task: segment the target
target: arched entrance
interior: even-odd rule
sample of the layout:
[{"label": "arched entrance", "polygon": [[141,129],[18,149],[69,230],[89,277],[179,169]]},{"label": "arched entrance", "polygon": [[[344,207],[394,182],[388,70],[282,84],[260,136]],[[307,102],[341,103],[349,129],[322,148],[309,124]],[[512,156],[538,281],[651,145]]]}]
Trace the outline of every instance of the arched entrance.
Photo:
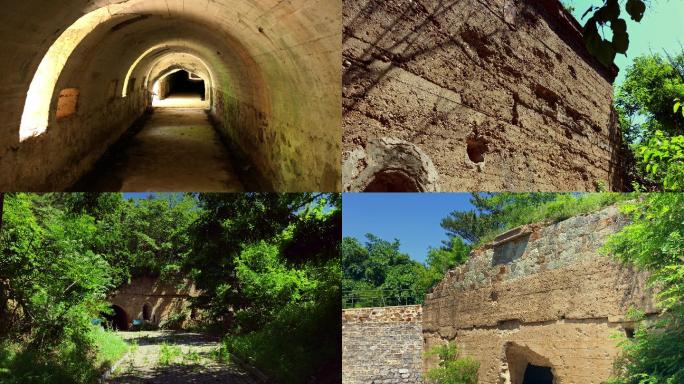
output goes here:
[{"label": "arched entrance", "polygon": [[104,314],[105,319],[107,323],[115,330],[128,330],[129,326],[129,317],[127,313],[120,307],[116,305],[111,305],[112,313],[110,314]]},{"label": "arched entrance", "polygon": [[552,371],[550,367],[539,366],[531,364],[528,364],[526,368],[524,378],[522,384],[554,384]]},{"label": "arched entrance", "polygon": [[146,302],[143,306],[142,311],[143,320],[148,321],[150,320],[151,314],[150,305],[147,303]]}]

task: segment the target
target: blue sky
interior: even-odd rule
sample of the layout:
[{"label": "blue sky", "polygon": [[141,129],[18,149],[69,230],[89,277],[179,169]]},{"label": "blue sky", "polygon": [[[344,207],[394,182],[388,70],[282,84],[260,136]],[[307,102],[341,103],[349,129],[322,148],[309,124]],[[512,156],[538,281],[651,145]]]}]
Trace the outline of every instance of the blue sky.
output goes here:
[{"label": "blue sky", "polygon": [[388,240],[399,239],[401,243],[401,251],[410,255],[413,259],[423,262],[426,256],[427,250],[430,246],[437,247],[447,238],[444,231],[440,226],[441,219],[453,210],[471,210],[473,206],[469,203],[470,193],[344,193],[343,198],[343,235],[355,237],[363,241],[367,232]]},{"label": "blue sky", "polygon": [[[616,65],[621,69],[615,84],[619,84],[623,80],[625,69],[632,61],[634,57],[653,52],[662,54],[664,49],[673,54],[680,53],[684,44],[684,0],[651,0],[651,5],[647,9],[643,19],[639,23],[632,21],[628,14],[622,9],[621,17],[626,20],[630,37],[630,45],[626,55],[618,54],[615,61]],[[603,0],[566,0],[565,3],[575,7],[574,15],[583,26],[590,14],[584,19],[580,19],[581,15],[592,5],[601,5]]]}]

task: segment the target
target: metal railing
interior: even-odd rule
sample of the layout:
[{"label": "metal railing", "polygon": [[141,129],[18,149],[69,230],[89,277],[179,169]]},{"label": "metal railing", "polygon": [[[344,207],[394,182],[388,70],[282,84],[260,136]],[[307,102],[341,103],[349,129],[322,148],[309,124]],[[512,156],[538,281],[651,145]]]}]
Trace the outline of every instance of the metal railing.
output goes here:
[{"label": "metal railing", "polygon": [[422,304],[424,296],[424,292],[419,292],[414,289],[374,289],[370,290],[342,290],[342,308],[377,307],[396,306]]}]

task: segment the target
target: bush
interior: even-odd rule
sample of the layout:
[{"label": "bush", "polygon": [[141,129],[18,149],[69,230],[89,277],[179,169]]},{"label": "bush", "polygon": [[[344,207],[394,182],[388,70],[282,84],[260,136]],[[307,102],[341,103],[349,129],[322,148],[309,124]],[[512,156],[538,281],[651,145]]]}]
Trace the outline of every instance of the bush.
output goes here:
[{"label": "bush", "polygon": [[480,364],[472,358],[467,356],[460,358],[456,343],[450,343],[445,345],[439,346],[434,348],[428,352],[428,356],[436,355],[440,358],[439,367],[431,369],[427,372],[427,383],[432,384],[477,384],[478,371]]},{"label": "bush", "polygon": [[0,382],[8,384],[32,383],[41,384],[66,383],[89,383],[94,381],[108,368],[125,354],[128,348],[126,343],[114,333],[106,331],[98,327],[92,327],[83,338],[73,334],[65,339],[49,352],[38,350],[28,345],[23,345],[16,343],[5,343],[0,345]]}]

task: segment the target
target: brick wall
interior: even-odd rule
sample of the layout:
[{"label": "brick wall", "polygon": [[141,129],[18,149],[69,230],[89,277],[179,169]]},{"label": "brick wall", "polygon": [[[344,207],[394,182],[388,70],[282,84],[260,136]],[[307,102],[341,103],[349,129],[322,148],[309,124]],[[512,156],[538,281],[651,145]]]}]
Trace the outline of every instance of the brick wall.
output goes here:
[{"label": "brick wall", "polygon": [[420,305],[372,308],[344,309],[342,313],[343,377],[343,384],[369,384],[422,383],[422,348],[423,344],[422,327],[422,309]]}]

